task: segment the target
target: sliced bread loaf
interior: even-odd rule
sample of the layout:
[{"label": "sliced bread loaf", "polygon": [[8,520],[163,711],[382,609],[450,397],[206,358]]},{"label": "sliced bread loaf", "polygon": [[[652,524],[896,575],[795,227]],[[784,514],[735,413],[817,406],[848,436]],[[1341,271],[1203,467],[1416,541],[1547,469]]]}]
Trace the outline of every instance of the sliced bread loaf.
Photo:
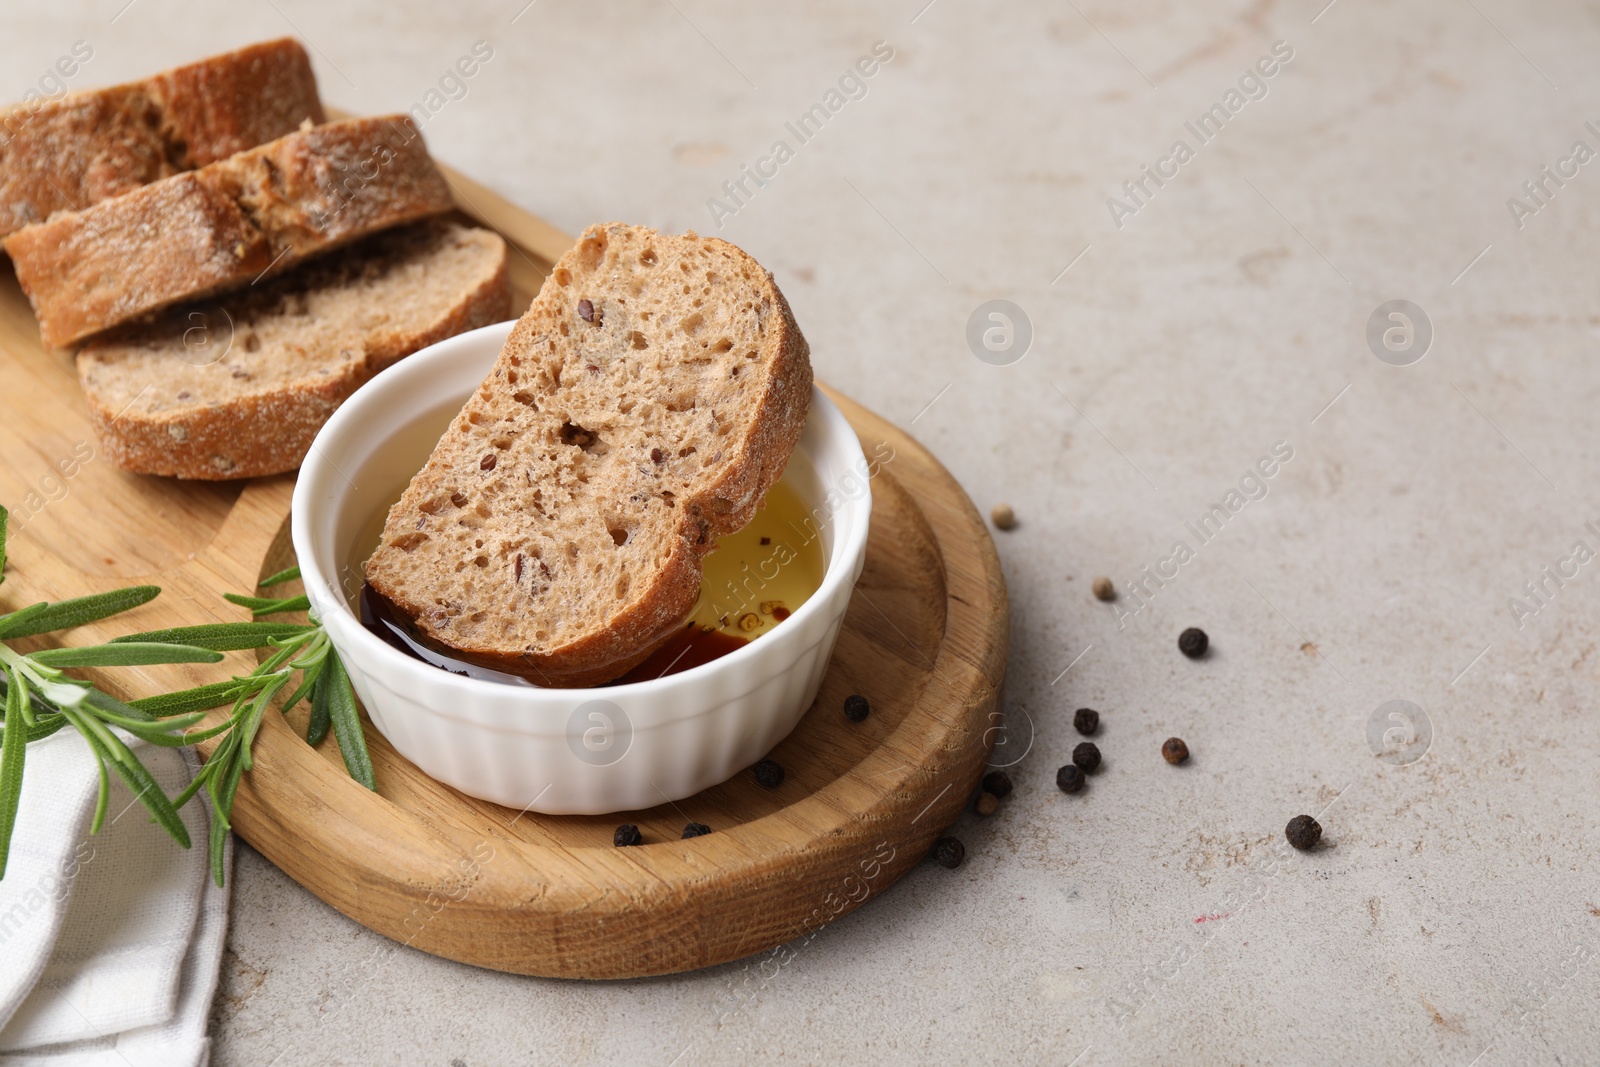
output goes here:
[{"label": "sliced bread loaf", "polygon": [[67,212],[12,234],[4,245],[38,318],[44,343],[62,347],[176,303],[242,287],[366,234],[450,210],[451,192],[408,117],[398,116],[347,121],[306,129],[191,172],[177,174],[78,212]]},{"label": "sliced bread loaf", "polygon": [[702,557],[752,518],[763,496],[780,476],[803,430],[812,389],[809,349],[771,275],[740,249],[720,240],[611,223],[591,228],[557,264],[491,370],[389,514],[379,547],[365,565],[368,584],[414,621],[417,638],[459,657],[547,685],[582,686],[608,681],[630,669],[680,626],[699,594]]},{"label": "sliced bread loaf", "polygon": [[394,361],[451,335],[506,319],[511,315],[505,244],[495,233],[443,220],[432,220],[377,235],[282,277],[220,300],[172,309],[152,325],[86,346],[77,356],[78,373],[103,450],[121,469],[196,479],[244,478],[296,469],[321,425],[357,387]]},{"label": "sliced bread loaf", "polygon": [[[62,210],[79,210],[173,174],[200,167],[295,131],[306,120],[319,125],[325,118],[306,51],[297,41],[288,38],[254,45],[113,88],[69,94],[56,100],[40,99],[0,110],[0,238]],[[77,48],[63,62],[76,64],[88,57]]]}]

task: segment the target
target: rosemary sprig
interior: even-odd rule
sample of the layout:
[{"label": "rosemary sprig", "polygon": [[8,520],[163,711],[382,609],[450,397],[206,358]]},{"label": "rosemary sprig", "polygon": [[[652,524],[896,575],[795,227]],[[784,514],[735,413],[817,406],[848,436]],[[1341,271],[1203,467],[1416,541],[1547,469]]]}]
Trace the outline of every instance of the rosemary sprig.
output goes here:
[{"label": "rosemary sprig", "polygon": [[[315,746],[332,728],[349,774],[369,789],[376,785],[350,681],[324,629],[314,617],[307,623],[256,621],[164,629],[120,637],[102,645],[45,649],[22,655],[4,642],[81,626],[146,604],[161,592],[156,586],[140,586],[58,602],[33,604],[0,617],[0,690],[4,697],[4,719],[0,726],[0,879],[3,875],[17,816],[28,745],[71,725],[84,739],[99,765],[100,789],[90,832],[99,832],[105,820],[111,771],[124,781],[150,814],[185,849],[192,843],[177,810],[203,791],[212,810],[209,850],[212,873],[219,887],[224,881],[223,858],[236,790],[253,763],[251,751],[267,710],[298,672],[300,682],[278,706],[284,714],[309,695],[313,706],[306,739]],[[226,681],[123,703],[64,669],[221,661],[223,651],[274,649],[251,673]],[[185,791],[169,799],[117,731],[154,745],[178,748],[219,736],[223,737]],[[272,599],[226,594],[229,601],[251,609],[253,617],[309,610],[305,596]],[[231,704],[229,715],[216,726],[195,730],[209,709]],[[8,512],[0,506],[0,583],[4,582]],[[300,577],[296,566],[264,580],[265,588]]]},{"label": "rosemary sprig", "polygon": [[[212,811],[210,849],[214,879],[223,884],[223,849],[231,824],[232,805],[242,777],[253,765],[251,750],[267,709],[298,672],[300,682],[278,706],[285,715],[309,694],[314,705],[306,736],[309,744],[319,744],[332,726],[349,775],[368,789],[375,789],[375,780],[352,686],[325,630],[314,618],[307,624],[272,622],[227,623],[145,632],[115,639],[114,644],[177,643],[220,651],[270,648],[274,650],[250,674],[230,680],[133,702],[143,711],[157,717],[185,714],[195,709],[232,705],[226,720],[215,728],[188,735],[197,741],[226,734],[189,786],[175,800],[180,807],[203,790]],[[229,601],[251,609],[255,616],[308,610],[305,596],[277,600],[226,594]],[[269,577],[262,585],[269,588],[299,578],[298,566]]]},{"label": "rosemary sprig", "polygon": [[[207,736],[226,735],[186,790],[176,799],[180,806],[203,789],[213,812],[211,842],[213,876],[222,884],[222,847],[231,826],[232,805],[243,774],[252,767],[251,748],[273,699],[287,687],[296,671],[301,675],[300,683],[279,706],[285,714],[309,693],[328,688],[350,690],[341,665],[330,674],[330,666],[339,662],[325,631],[319,625],[310,625],[296,634],[268,639],[274,651],[252,673],[219,686],[206,686],[153,699],[179,711],[200,702],[210,706],[232,702],[227,721],[207,732]],[[341,751],[352,777],[368,788],[375,788],[370,760],[354,708],[353,692],[349,697],[353,734],[338,733]],[[322,737],[314,728],[307,739],[315,745]]]}]

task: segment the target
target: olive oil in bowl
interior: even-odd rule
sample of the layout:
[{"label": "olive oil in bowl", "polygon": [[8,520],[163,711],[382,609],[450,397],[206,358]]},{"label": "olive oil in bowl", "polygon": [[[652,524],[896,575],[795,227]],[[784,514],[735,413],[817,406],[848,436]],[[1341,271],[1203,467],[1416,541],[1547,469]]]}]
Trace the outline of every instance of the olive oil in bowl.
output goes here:
[{"label": "olive oil in bowl", "polygon": [[[627,684],[675,674],[712,661],[772,631],[810,598],[820,586],[826,567],[822,536],[810,509],[788,473],[765,496],[754,517],[744,529],[721,539],[716,549],[705,557],[699,598],[682,629],[631,671],[608,684]],[[534,685],[530,680],[461,661],[417,642],[393,606],[361,582],[351,607],[368,629],[400,651],[451,672],[518,685]],[[387,504],[370,517],[356,540],[347,573],[361,576],[364,562],[378,546],[388,511]],[[403,482],[386,499],[397,500],[406,487]]]}]

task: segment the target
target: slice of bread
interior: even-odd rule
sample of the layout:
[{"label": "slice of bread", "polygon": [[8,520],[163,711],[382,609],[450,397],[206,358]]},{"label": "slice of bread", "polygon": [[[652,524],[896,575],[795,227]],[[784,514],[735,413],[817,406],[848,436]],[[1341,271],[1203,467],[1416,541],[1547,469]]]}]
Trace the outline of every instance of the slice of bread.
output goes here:
[{"label": "slice of bread", "polygon": [[[287,38],[254,45],[113,88],[68,94],[56,100],[39,99],[0,110],[0,238],[63,210],[80,210],[178,172],[195,169],[295,131],[305,121],[321,124],[325,117],[307,54],[297,41]],[[61,62],[75,65],[86,57],[77,48]]]},{"label": "slice of bread", "polygon": [[560,262],[512,333],[497,362],[388,515],[379,547],[365,565],[368,584],[414,621],[417,638],[452,655],[546,685],[583,686],[609,681],[635,665],[681,625],[699,595],[702,557],[724,536],[743,527],[780,476],[804,428],[811,392],[809,349],[772,277],[742,250],[720,240],[611,223],[590,228]]},{"label": "slice of bread", "polygon": [[248,285],[363,235],[451,210],[451,190],[427,153],[421,136],[406,116],[343,121],[303,130],[191,172],[174,175],[81,211],[64,213],[14,233],[5,241],[19,281],[34,308],[45,344],[59,348],[182,301]]},{"label": "slice of bread", "polygon": [[356,388],[396,360],[449,336],[511,317],[506,245],[495,233],[443,220],[432,220],[377,235],[282,277],[220,300],[172,309],[153,324],[85,347],[77,356],[78,372],[103,452],[124,470],[194,479],[226,479],[260,476],[296,469],[321,425]]}]

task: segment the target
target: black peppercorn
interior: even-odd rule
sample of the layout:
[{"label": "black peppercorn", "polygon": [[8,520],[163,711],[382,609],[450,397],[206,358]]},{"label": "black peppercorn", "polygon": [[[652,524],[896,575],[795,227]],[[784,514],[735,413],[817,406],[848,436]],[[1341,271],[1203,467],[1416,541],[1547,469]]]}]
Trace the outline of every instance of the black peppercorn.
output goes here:
[{"label": "black peppercorn", "polygon": [[693,838],[706,835],[712,832],[710,827],[701,823],[691,822],[686,825],[683,830],[681,835],[683,839]]},{"label": "black peppercorn", "polygon": [[1080,791],[1084,786],[1086,779],[1082,770],[1075,765],[1069,764],[1059,769],[1056,776],[1056,783],[1059,789],[1064,793],[1072,794]]},{"label": "black peppercorn", "polygon": [[1316,846],[1322,834],[1322,829],[1319,823],[1310,816],[1301,814],[1291,819],[1286,826],[1286,838],[1293,847],[1302,851],[1309,850]]},{"label": "black peppercorn", "polygon": [[932,851],[933,859],[943,867],[953,869],[959,866],[964,859],[965,853],[964,845],[957,839],[953,837],[943,837],[936,842]]},{"label": "black peppercorn", "polygon": [[853,694],[845,698],[843,708],[845,716],[851,721],[858,723],[864,721],[870,711],[870,706],[867,698],[858,694]]},{"label": "black peppercorn", "polygon": [[1011,793],[1013,789],[1013,784],[1007,773],[1002,770],[996,770],[985,775],[982,780],[982,786],[984,790],[998,798],[1003,798]]},{"label": "black peppercorn", "polygon": [[1072,753],[1072,763],[1086,773],[1092,773],[1100,766],[1102,758],[1098,747],[1092,742],[1085,741],[1077,745]]},{"label": "black peppercorn", "polygon": [[1168,763],[1176,765],[1185,762],[1189,757],[1189,751],[1185,742],[1181,739],[1173,737],[1168,739],[1163,743],[1161,751],[1163,757]]},{"label": "black peppercorn", "polygon": [[753,772],[757,783],[767,789],[773,789],[781,785],[785,778],[785,770],[779,763],[770,759],[763,759],[754,765]]},{"label": "black peppercorn", "polygon": [[1193,627],[1183,630],[1177,642],[1181,652],[1186,656],[1192,659],[1198,659],[1206,654],[1209,644],[1209,640],[1207,635],[1203,630]]},{"label": "black peppercorn", "polygon": [[1080,708],[1075,713],[1073,721],[1075,729],[1081,734],[1087,736],[1093,735],[1097,731],[1099,724],[1099,714],[1096,710],[1089,708]]},{"label": "black peppercorn", "polygon": [[635,824],[622,824],[615,829],[613,841],[615,847],[633,846],[642,844],[642,834]]}]

